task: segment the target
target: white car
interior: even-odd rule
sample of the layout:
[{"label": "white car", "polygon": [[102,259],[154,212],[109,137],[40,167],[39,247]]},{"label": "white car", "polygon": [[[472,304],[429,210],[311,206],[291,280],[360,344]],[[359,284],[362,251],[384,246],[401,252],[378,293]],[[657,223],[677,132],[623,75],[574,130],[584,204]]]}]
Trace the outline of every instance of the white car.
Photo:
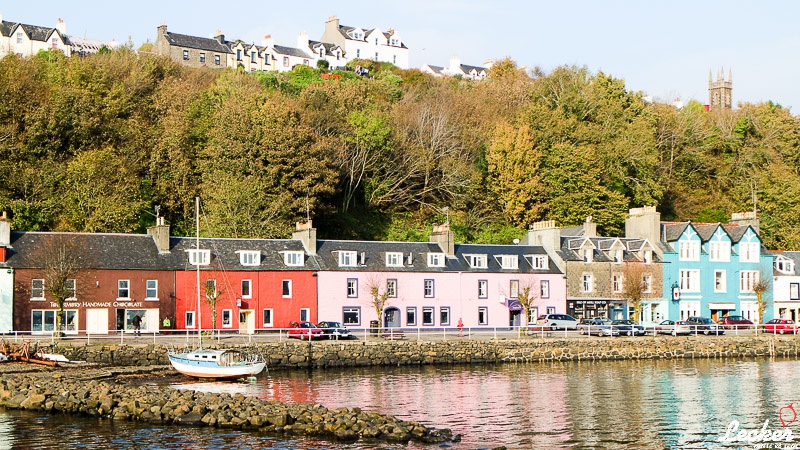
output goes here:
[{"label": "white car", "polygon": [[567,314],[545,314],[539,316],[537,320],[537,325],[551,330],[566,329],[577,330],[578,320]]}]

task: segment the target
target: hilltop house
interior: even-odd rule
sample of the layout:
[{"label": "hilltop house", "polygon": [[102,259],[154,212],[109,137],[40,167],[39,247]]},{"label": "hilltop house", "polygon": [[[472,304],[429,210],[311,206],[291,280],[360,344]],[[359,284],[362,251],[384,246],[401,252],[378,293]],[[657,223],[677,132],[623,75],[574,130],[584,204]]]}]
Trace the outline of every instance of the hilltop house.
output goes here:
[{"label": "hilltop house", "polygon": [[153,46],[153,52],[159,55],[167,56],[174,61],[193,67],[223,68],[230,67],[233,54],[230,45],[225,39],[224,35],[218,31],[213,38],[205,38],[169,32],[166,24],[161,24],[157,29],[157,36]]},{"label": "hilltop house", "polygon": [[385,32],[376,27],[371,29],[341,25],[339,19],[335,16],[330,16],[325,24],[325,30],[319,41],[335,44],[340,47],[348,60],[359,59],[365,59],[383,62],[389,62],[402,69],[409,69],[408,54],[408,49],[397,31],[390,28]]},{"label": "hilltop house", "polygon": [[487,60],[484,66],[474,66],[462,64],[458,56],[455,55],[451,58],[449,67],[444,67],[428,65],[423,65],[420,69],[422,72],[430,74],[436,77],[449,76],[453,77],[458,76],[465,79],[478,80],[482,80],[488,77],[489,70],[493,64],[493,60]]},{"label": "hilltop house", "polygon": [[60,50],[67,56],[77,55],[81,56],[97,52],[101,47],[115,48],[118,44],[114,41],[105,41],[66,35],[66,23],[59,18],[55,27],[45,27],[5,21],[0,13],[0,57],[10,54],[17,54],[24,57],[36,55],[39,51],[53,49]]}]

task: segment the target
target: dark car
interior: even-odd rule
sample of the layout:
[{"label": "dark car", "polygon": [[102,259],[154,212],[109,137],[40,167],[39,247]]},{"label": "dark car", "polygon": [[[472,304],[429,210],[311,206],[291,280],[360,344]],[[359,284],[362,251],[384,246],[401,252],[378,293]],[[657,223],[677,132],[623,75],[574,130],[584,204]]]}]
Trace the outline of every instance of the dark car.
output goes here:
[{"label": "dark car", "polygon": [[309,339],[307,340],[316,339],[320,339],[324,337],[324,332],[313,323],[305,321],[299,322],[292,322],[288,331],[288,338]]},{"label": "dark car", "polygon": [[355,338],[348,329],[343,326],[340,322],[328,321],[317,322],[317,327],[323,331],[325,337],[329,339],[351,339]]},{"label": "dark car", "polygon": [[595,318],[585,318],[581,319],[577,326],[580,334],[603,336],[614,336],[619,335],[619,331],[617,327],[612,327],[610,320],[603,318],[597,317]]},{"label": "dark car", "polygon": [[764,332],[768,333],[779,334],[789,333],[794,334],[798,333],[798,328],[796,323],[793,320],[781,318],[777,318],[767,321],[763,326]]},{"label": "dark car", "polygon": [[646,334],[645,328],[634,321],[629,319],[625,319],[623,320],[616,320],[612,321],[612,325],[615,329],[619,330],[619,335],[636,336],[642,336]]},{"label": "dark car", "polygon": [[708,335],[720,335],[724,334],[724,327],[714,322],[711,318],[703,317],[691,317],[686,320],[693,334],[701,333]]},{"label": "dark car", "polygon": [[754,325],[754,323],[740,315],[729,315],[718,321],[718,324],[723,326],[728,329],[751,329]]}]

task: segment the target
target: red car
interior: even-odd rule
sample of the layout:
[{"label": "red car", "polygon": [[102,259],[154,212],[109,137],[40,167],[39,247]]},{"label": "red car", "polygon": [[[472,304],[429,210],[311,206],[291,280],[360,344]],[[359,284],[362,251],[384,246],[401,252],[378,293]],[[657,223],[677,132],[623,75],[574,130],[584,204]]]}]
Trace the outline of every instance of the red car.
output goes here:
[{"label": "red car", "polygon": [[718,321],[718,324],[723,326],[728,329],[752,329],[754,323],[740,315],[729,315]]},{"label": "red car", "polygon": [[798,330],[797,325],[794,321],[789,319],[776,318],[770,320],[763,325],[764,332],[767,333],[780,334],[789,333],[796,334]]},{"label": "red car", "polygon": [[321,339],[325,336],[323,330],[317,327],[313,322],[302,321],[300,322],[292,322],[288,331],[288,338],[307,339]]}]

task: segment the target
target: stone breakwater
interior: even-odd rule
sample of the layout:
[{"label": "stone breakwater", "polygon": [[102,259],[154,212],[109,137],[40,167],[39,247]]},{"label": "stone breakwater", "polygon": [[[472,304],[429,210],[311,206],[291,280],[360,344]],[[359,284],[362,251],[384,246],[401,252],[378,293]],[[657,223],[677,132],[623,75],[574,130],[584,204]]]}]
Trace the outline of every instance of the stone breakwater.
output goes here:
[{"label": "stone breakwater", "polygon": [[[476,363],[510,363],[687,358],[740,358],[763,357],[800,357],[800,336],[700,336],[684,337],[586,338],[524,338],[519,340],[395,341],[331,341],[267,343],[250,346],[250,350],[256,350],[267,361],[269,370],[284,369],[368,366],[387,366]],[[62,354],[70,359],[109,365],[130,366],[169,365],[165,347],[156,345],[67,345],[58,346],[53,352]],[[221,342],[210,347],[238,347]]]},{"label": "stone breakwater", "polygon": [[329,409],[321,405],[299,404],[284,404],[278,401],[267,401],[238,394],[203,393],[184,390],[135,386],[125,383],[125,378],[135,372],[125,368],[109,370],[72,368],[39,368],[32,372],[29,367],[21,367],[19,373],[3,373],[0,379],[0,407],[51,413],[60,413],[107,418],[113,420],[131,420],[154,424],[167,424],[215,427],[310,436],[345,441],[354,441],[363,439],[404,443],[412,440],[427,443],[438,443],[459,440],[458,436],[452,437],[450,430],[436,430],[414,422],[402,421],[392,416],[363,411],[358,408]]}]

